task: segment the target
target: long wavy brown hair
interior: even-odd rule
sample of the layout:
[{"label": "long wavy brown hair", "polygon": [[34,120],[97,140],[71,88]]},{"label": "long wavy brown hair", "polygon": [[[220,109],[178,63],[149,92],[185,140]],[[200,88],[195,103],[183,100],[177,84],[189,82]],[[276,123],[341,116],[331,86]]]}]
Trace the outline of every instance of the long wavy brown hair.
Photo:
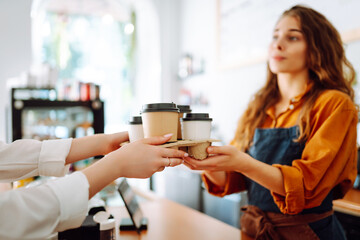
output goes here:
[{"label": "long wavy brown hair", "polygon": [[[327,89],[335,89],[345,93],[354,101],[354,91],[351,86],[355,79],[355,72],[353,67],[346,57],[340,35],[333,25],[320,13],[312,9],[302,5],[296,5],[283,13],[280,19],[285,16],[291,16],[298,19],[307,44],[307,65],[309,69],[309,80],[313,82],[313,86],[309,92],[305,95],[305,101],[299,117],[301,120],[299,124],[300,135],[297,141],[306,141],[311,131],[310,120],[310,113],[313,105],[320,93]],[[277,81],[277,75],[271,72],[267,63],[267,77],[265,86],[258,91],[250,102],[242,117],[240,118],[235,136],[231,143],[240,149],[246,151],[251,145],[255,129],[262,126],[266,117],[265,111],[270,107],[277,103],[280,97]]]}]

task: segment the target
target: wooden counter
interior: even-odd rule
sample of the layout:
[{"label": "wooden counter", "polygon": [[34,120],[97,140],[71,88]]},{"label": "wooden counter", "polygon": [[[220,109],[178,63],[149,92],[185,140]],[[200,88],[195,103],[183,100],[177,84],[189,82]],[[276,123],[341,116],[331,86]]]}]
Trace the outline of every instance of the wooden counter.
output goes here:
[{"label": "wooden counter", "polygon": [[174,202],[163,198],[159,198],[151,196],[147,201],[140,202],[140,206],[144,216],[148,218],[148,230],[142,231],[140,236],[134,231],[119,231],[118,226],[121,219],[129,217],[125,207],[109,207],[108,210],[116,218],[117,240],[145,239],[152,240],[181,240],[196,240],[200,239],[215,240],[221,239],[236,240],[240,240],[240,230],[207,215],[180,204]]},{"label": "wooden counter", "polygon": [[355,189],[351,189],[345,196],[343,199],[341,199],[333,201],[333,206],[334,210],[340,212],[351,215],[355,216],[360,217],[360,190]]},{"label": "wooden counter", "polygon": [[[136,239],[151,240],[155,239],[160,240],[176,240],[185,239],[190,240],[205,239],[209,240],[228,239],[232,239],[236,240],[240,239],[240,230],[202,213],[185,206],[163,198],[160,198],[150,192],[146,193],[140,192],[135,190],[137,194],[146,199],[140,203],[144,216],[148,218],[148,230],[144,231],[139,235],[134,231],[119,231],[118,227],[121,219],[130,217],[124,207],[111,207],[107,210],[115,216],[116,222],[117,240],[129,240]],[[360,190],[351,189],[344,198],[333,202],[335,211],[351,215],[356,217],[360,217]]]}]

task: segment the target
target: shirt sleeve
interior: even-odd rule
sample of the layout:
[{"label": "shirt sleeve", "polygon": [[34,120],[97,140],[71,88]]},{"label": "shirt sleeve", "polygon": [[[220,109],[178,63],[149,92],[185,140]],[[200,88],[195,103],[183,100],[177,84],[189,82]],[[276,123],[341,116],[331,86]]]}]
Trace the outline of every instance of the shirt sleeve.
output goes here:
[{"label": "shirt sleeve", "polygon": [[68,139],[50,140],[40,141],[28,139],[14,141],[12,144],[6,144],[0,141],[0,182],[9,182],[35,176],[57,176],[55,177],[63,176],[69,171],[69,165],[65,165],[66,158],[70,150],[72,139]]},{"label": "shirt sleeve", "polygon": [[88,211],[88,191],[89,185],[86,176],[80,172],[76,172],[72,174],[36,187],[28,188],[21,188],[0,193],[0,239],[45,239],[54,232],[62,231],[71,228],[75,228],[80,226],[84,220]]},{"label": "shirt sleeve", "polygon": [[[319,206],[324,199],[332,189],[337,190],[333,193],[335,197],[343,197],[346,192],[350,189],[356,177],[357,156],[356,139],[356,129],[358,117],[356,108],[350,99],[342,93],[333,94],[332,92],[319,97],[314,106],[312,114],[312,131],[309,138],[306,143],[301,159],[294,160],[291,166],[273,164],[281,170],[283,176],[286,195],[282,196],[272,192],[273,199],[283,213],[288,214],[296,214],[305,209]],[[332,97],[327,96],[332,93]]]},{"label": "shirt sleeve", "polygon": [[[215,184],[203,173],[202,175],[202,179],[204,183],[205,187],[210,194],[220,197],[224,197],[224,196],[243,191],[247,189],[246,185],[246,181],[244,176],[241,173],[233,171],[227,171],[226,174],[225,186],[221,187]],[[229,144],[239,148],[234,140]]]},{"label": "shirt sleeve", "polygon": [[246,190],[245,178],[244,177],[241,173],[235,172],[226,172],[226,180],[225,185],[224,187],[220,187],[215,184],[204,174],[202,174],[202,178],[205,186],[209,193],[216,196],[221,197]]}]

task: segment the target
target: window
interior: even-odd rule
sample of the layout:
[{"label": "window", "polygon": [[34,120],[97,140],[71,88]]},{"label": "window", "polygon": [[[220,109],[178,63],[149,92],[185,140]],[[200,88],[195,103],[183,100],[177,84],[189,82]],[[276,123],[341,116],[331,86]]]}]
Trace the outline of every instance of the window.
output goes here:
[{"label": "window", "polygon": [[[138,115],[143,104],[161,101],[160,27],[158,15],[153,1],[145,0],[46,0],[33,0],[31,16],[32,22],[32,44],[34,64],[48,64],[59,69],[57,85],[75,84],[79,81],[92,82],[101,85],[101,97],[105,102],[105,132],[109,133],[128,130],[126,126],[131,115]],[[143,189],[149,189],[149,179],[131,179],[131,184]]]},{"label": "window", "polygon": [[112,132],[122,130],[130,117],[134,91],[134,73],[135,69],[134,58],[136,43],[135,31],[136,15],[129,5],[111,5],[112,1],[86,1],[86,7],[78,5],[83,1],[58,1],[48,0],[38,2],[39,7],[33,16],[33,33],[34,57],[37,64],[46,64],[57,70],[57,75],[56,87],[59,93],[67,87],[72,89],[69,98],[77,98],[79,82],[88,83],[88,82],[100,85],[101,92],[100,96],[105,103],[105,132]]}]

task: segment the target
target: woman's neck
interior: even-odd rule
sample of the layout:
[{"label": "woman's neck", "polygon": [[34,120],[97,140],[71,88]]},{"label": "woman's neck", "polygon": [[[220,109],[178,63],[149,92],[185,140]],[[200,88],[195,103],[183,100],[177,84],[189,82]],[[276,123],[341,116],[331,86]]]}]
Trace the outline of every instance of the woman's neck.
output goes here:
[{"label": "woman's neck", "polygon": [[280,96],[281,97],[281,101],[288,101],[293,98],[305,92],[306,90],[307,85],[308,81],[308,77],[307,73],[305,74],[297,74],[296,76],[289,74],[278,74],[277,78]]}]

